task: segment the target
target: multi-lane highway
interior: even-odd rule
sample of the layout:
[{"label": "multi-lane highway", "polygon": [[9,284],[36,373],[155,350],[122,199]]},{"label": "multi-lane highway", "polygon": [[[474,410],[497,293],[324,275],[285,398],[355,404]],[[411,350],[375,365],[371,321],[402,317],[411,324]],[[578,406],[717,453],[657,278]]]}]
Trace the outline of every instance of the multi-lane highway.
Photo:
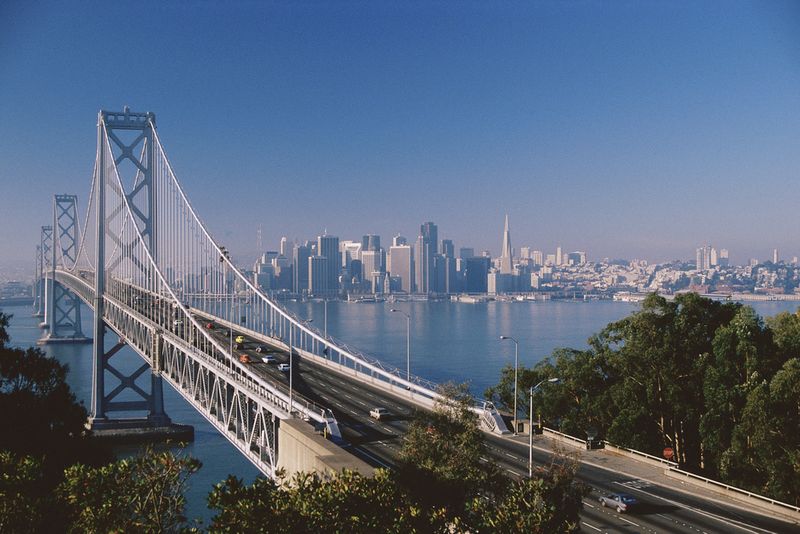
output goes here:
[{"label": "multi-lane highway", "polygon": [[[578,478],[592,488],[592,492],[584,501],[584,510],[581,515],[583,530],[590,532],[646,532],[735,533],[800,532],[797,525],[740,507],[720,502],[710,494],[690,494],[653,481],[588,463],[580,463]],[[333,411],[348,449],[374,466],[393,467],[402,445],[411,418],[418,407],[405,400],[295,355],[292,359],[292,385],[296,393]],[[528,445],[525,439],[487,434],[488,455],[503,469],[515,476],[525,476],[528,471]],[[261,357],[267,354],[254,351],[262,342],[247,338],[238,354],[246,354],[253,362],[250,367],[261,376],[287,388],[289,383],[289,371],[279,371],[277,363],[288,363],[288,354],[275,348],[269,350],[275,358],[275,363],[261,363]],[[633,495],[641,502],[638,510],[624,514],[600,506],[598,498],[601,494],[620,491]],[[534,463],[546,466],[552,459],[552,452],[538,446],[534,451]],[[392,416],[386,420],[377,421],[369,416],[369,411],[376,407],[388,408]],[[217,326],[212,332],[221,341],[244,334]]]}]

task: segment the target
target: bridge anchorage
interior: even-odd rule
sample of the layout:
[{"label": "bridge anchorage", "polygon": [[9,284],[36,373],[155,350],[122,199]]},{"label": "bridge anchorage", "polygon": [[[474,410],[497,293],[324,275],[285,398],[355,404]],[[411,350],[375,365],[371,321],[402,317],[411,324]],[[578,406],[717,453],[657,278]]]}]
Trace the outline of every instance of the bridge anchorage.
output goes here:
[{"label": "bridge anchorage", "polygon": [[[83,232],[78,231],[75,196],[57,196],[50,234],[43,230],[39,251],[40,293],[46,320],[58,325],[46,308],[55,287],[61,286],[94,310],[93,335],[93,380],[90,428],[99,433],[142,432],[172,427],[163,404],[163,381],[168,383],[262,472],[273,477],[278,469],[327,469],[367,465],[343,450],[341,429],[332,409],[334,388],[313,389],[298,367],[313,368],[319,379],[334,376],[358,388],[367,387],[415,407],[431,408],[440,397],[435,384],[385,365],[314,328],[269,298],[233,265],[226,250],[212,238],[188,200],[166,156],[156,128],[154,114],[133,112],[126,108],[120,112],[101,111],[98,116],[96,158]],[[508,431],[493,406],[485,404],[474,409],[487,430],[500,433]],[[254,346],[289,360],[288,377],[261,362]],[[132,369],[115,356],[127,344],[145,361]],[[106,330],[114,333],[119,341],[106,344]],[[233,344],[239,335],[248,342]],[[72,326],[81,324],[73,315]],[[69,311],[80,306],[61,306]]]}]

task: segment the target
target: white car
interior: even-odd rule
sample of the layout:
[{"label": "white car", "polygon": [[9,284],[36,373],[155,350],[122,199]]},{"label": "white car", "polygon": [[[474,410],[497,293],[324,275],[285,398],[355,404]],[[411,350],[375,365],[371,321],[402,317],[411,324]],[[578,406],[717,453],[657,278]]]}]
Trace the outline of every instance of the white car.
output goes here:
[{"label": "white car", "polygon": [[277,369],[282,372],[288,372],[290,369],[290,365],[287,363],[279,363]]},{"label": "white car", "polygon": [[373,418],[379,420],[386,419],[389,415],[389,411],[385,408],[377,407],[370,410],[369,415]]},{"label": "white car", "polygon": [[268,364],[275,363],[277,360],[274,356],[268,355],[266,356],[261,357],[261,361]]}]

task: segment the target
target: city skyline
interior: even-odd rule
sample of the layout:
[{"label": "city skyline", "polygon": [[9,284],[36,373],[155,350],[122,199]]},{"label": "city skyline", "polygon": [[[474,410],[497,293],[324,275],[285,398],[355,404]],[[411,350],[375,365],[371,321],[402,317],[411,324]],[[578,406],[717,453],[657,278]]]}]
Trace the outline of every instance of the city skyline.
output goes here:
[{"label": "city skyline", "polygon": [[[461,246],[500,253],[496,225],[508,212],[517,244],[543,249],[587,250],[593,258],[692,259],[693,251],[707,241],[729,249],[733,263],[770,258],[775,247],[790,259],[800,247],[794,232],[793,199],[800,197],[798,181],[800,125],[799,7],[796,3],[744,4],[514,4],[504,6],[279,4],[242,6],[234,12],[219,4],[199,4],[190,16],[177,6],[154,3],[66,6],[55,3],[6,2],[0,10],[0,112],[0,183],[5,188],[0,203],[0,263],[31,264],[40,225],[48,224],[53,193],[77,194],[84,210],[94,155],[96,111],[123,107],[155,113],[175,170],[215,238],[240,258],[254,255],[259,226],[264,243],[317,235],[325,228],[334,236],[411,235],[419,221],[437,221],[441,234]],[[107,19],[133,20],[147,10],[156,21],[134,32],[120,31],[99,46],[96,31]],[[113,66],[126,75],[107,76]]]}]

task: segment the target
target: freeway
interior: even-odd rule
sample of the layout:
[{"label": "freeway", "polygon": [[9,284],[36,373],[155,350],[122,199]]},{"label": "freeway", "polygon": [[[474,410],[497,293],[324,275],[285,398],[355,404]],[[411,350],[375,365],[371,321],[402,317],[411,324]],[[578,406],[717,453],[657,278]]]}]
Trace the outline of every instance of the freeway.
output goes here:
[{"label": "freeway", "polygon": [[[581,463],[576,477],[592,488],[592,493],[586,497],[581,515],[583,530],[595,532],[646,532],[737,533],[800,532],[798,526],[775,518],[702,496],[685,492],[622,472],[587,463]],[[299,395],[332,410],[339,424],[346,448],[372,465],[393,468],[411,419],[419,408],[406,400],[363,383],[295,354],[292,359],[292,386]],[[528,449],[527,437],[508,437],[486,434],[487,451],[491,459],[513,476],[527,476]],[[261,342],[247,338],[238,353],[248,355],[253,369],[266,379],[288,388],[289,372],[277,370],[277,363],[288,363],[288,353],[272,346],[267,350],[275,359],[275,363],[263,363],[260,358],[268,352],[255,352]],[[599,506],[598,497],[602,494],[620,491],[634,495],[642,503],[637,511],[624,514]],[[536,465],[549,465],[553,459],[553,452],[537,446],[533,453]],[[221,341],[244,334],[217,326],[212,332]],[[369,410],[376,407],[388,408],[392,417],[378,421],[369,416]]]}]

